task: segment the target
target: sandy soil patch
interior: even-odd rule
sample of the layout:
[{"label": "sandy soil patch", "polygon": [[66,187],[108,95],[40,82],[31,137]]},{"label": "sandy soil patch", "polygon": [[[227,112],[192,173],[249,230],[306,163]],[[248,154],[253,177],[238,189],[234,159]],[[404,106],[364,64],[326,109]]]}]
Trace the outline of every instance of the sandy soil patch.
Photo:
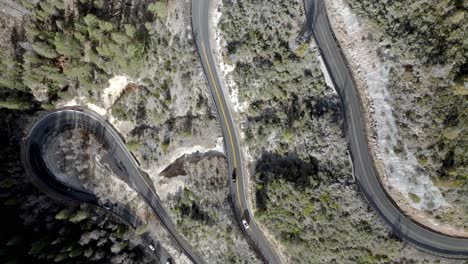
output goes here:
[{"label": "sandy soil patch", "polygon": [[128,77],[124,76],[116,76],[107,81],[109,82],[109,86],[103,90],[103,93],[101,97],[102,101],[102,103],[105,109],[109,109],[114,103],[116,100],[121,94],[129,83]]}]

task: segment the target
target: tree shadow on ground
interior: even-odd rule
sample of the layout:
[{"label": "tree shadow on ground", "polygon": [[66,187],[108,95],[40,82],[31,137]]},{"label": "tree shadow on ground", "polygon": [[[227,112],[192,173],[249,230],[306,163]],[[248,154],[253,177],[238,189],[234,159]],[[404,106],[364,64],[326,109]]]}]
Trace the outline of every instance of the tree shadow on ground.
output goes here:
[{"label": "tree shadow on ground", "polygon": [[318,174],[318,160],[310,155],[307,161],[301,159],[294,153],[288,153],[284,155],[280,155],[276,153],[264,152],[257,162],[255,169],[256,180],[257,186],[255,195],[257,207],[260,210],[266,210],[266,206],[268,198],[268,190],[269,186],[274,180],[281,179],[293,183],[298,190],[302,190],[312,185],[313,181],[310,181]]}]

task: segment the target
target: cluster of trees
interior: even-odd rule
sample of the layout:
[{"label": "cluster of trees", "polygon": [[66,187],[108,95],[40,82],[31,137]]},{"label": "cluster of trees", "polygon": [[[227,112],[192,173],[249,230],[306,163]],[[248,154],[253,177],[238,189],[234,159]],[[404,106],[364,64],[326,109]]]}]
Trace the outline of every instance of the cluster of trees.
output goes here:
[{"label": "cluster of trees", "polygon": [[279,129],[285,140],[277,143],[282,145],[282,153],[286,152],[288,148],[288,139],[295,133],[309,133],[317,123],[312,123],[312,116],[318,114],[319,118],[317,122],[325,122],[329,119],[334,121],[339,114],[339,101],[330,95],[331,91],[326,86],[316,58],[318,53],[311,51],[309,42],[301,43],[296,41],[302,22],[301,4],[297,2],[281,3],[276,1],[270,5],[262,7],[253,2],[235,3],[225,1],[224,8],[219,27],[227,44],[227,48],[224,58],[227,62],[236,66],[233,72],[233,78],[239,91],[239,102],[247,101],[249,105],[247,112],[248,129],[246,131],[247,140],[254,140],[264,139],[271,136],[271,132]]},{"label": "cluster of trees", "polygon": [[[300,3],[295,1],[284,4],[275,3],[276,9],[266,6],[261,6],[252,2],[238,3],[225,1],[223,14],[219,27],[227,42],[227,50],[224,58],[228,63],[236,65],[233,78],[238,82],[240,102],[250,98],[257,98],[258,94],[262,94],[263,102],[255,102],[257,106],[268,101],[280,102],[289,100],[291,93],[300,94],[323,94],[325,86],[320,77],[321,73],[317,67],[313,67],[314,58],[315,54],[308,51],[309,43],[295,43],[298,32],[298,27],[301,23]],[[258,109],[259,112],[264,109]]]},{"label": "cluster of trees", "polygon": [[287,249],[287,255],[292,262],[309,263],[386,263],[402,258],[405,254],[400,252],[404,246],[387,228],[369,208],[366,201],[360,198],[360,194],[355,185],[349,185],[349,174],[336,173],[338,168],[323,168],[318,160],[312,157],[308,160],[298,157],[295,152],[282,155],[265,151],[256,162],[255,173],[255,179],[256,187],[255,192],[257,209],[254,216],[265,225]]},{"label": "cluster of trees", "polygon": [[149,31],[151,37],[148,41],[146,54],[147,64],[141,70],[143,77],[138,80],[139,87],[132,91],[124,91],[112,107],[112,115],[119,119],[132,121],[136,126],[129,137],[132,142],[140,142],[141,146],[140,150],[141,158],[148,161],[155,160],[161,160],[161,155],[165,155],[174,141],[180,141],[176,138],[180,135],[184,137],[184,141],[191,138],[193,132],[198,129],[197,124],[206,120],[214,120],[209,108],[209,97],[205,80],[200,67],[192,36],[190,20],[186,19],[180,19],[180,17],[190,17],[190,2],[178,2],[171,6],[171,12],[164,0],[149,4],[148,9],[158,19],[151,24]]},{"label": "cluster of trees", "polygon": [[462,65],[466,63],[466,44],[464,47],[464,42],[466,38],[467,18],[466,14],[467,2],[456,0],[446,0],[435,3],[427,4],[427,2],[420,0],[409,3],[404,1],[394,1],[390,2],[383,0],[379,1],[361,0],[353,0],[349,2],[352,8],[358,13],[362,15],[367,16],[377,23],[386,33],[390,37],[396,42],[396,48],[400,50],[404,53],[409,53],[417,58],[422,60],[422,63],[439,64],[455,64],[455,71],[460,72]]},{"label": "cluster of trees", "polygon": [[145,62],[148,42],[148,29],[155,18],[143,3],[126,3],[112,0],[90,1],[85,0],[66,3],[62,1],[48,0],[35,3],[22,1],[23,6],[29,10],[33,15],[25,19],[19,30],[13,31],[12,41],[15,49],[13,58],[9,51],[0,51],[1,62],[0,67],[1,75],[0,90],[14,90],[33,93],[38,100],[44,103],[50,103],[60,98],[67,98],[78,90],[83,94],[97,100],[100,89],[107,85],[107,81],[112,75],[121,74],[137,78]]},{"label": "cluster of trees", "polygon": [[468,73],[467,48],[466,44],[468,24],[467,2],[455,0],[440,1],[429,4],[424,1],[414,1],[410,3],[402,1],[383,1],[353,0],[349,4],[358,13],[369,17],[384,31],[391,44],[392,48],[398,55],[395,60],[396,64],[390,75],[390,89],[394,98],[394,113],[398,118],[397,122],[403,134],[404,141],[417,156],[421,165],[443,191],[449,202],[456,205],[450,213],[444,212],[438,216],[442,221],[446,220],[459,227],[467,229],[468,217],[466,211],[468,200],[464,198],[468,190],[468,138],[466,134],[468,127],[468,116],[466,111],[468,104],[467,91]]}]

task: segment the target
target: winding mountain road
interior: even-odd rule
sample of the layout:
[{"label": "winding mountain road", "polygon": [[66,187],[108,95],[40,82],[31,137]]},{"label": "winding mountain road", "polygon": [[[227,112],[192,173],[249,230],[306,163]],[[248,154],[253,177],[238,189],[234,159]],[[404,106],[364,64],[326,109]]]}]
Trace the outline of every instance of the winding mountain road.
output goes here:
[{"label": "winding mountain road", "polygon": [[[23,145],[22,158],[26,170],[38,187],[52,197],[62,200],[85,202],[94,206],[100,207],[97,197],[93,194],[71,188],[58,181],[46,164],[43,157],[44,153],[46,138],[54,132],[78,127],[86,129],[100,138],[107,143],[113,156],[118,164],[123,174],[127,176],[130,184],[150,207],[158,218],[190,260],[195,263],[204,263],[202,259],[194,252],[188,244],[178,233],[155,191],[154,187],[148,177],[140,172],[136,161],[127,149],[125,144],[110,124],[97,114],[89,110],[73,108],[65,108],[48,113],[33,125],[27,138]],[[137,228],[141,223],[133,213],[124,207],[117,205],[107,209]],[[153,251],[159,263],[173,262],[166,251],[157,243]],[[154,244],[148,236],[144,234],[143,238],[148,244]]]},{"label": "winding mountain road", "polygon": [[[384,189],[376,172],[369,151],[365,133],[359,98],[345,62],[335,41],[328,20],[323,0],[303,0],[306,8],[308,29],[315,38],[335,86],[339,93],[344,113],[346,136],[354,167],[354,172],[357,183],[369,202],[399,237],[416,247],[434,254],[453,258],[468,259],[468,239],[447,236],[436,232],[418,224],[402,213]],[[51,112],[36,122],[23,146],[23,163],[37,186],[53,197],[65,200],[76,200],[98,206],[97,199],[93,194],[71,189],[55,179],[42,158],[45,139],[49,134],[58,129],[67,129],[75,127],[84,127],[99,136],[113,148],[113,154],[129,177],[131,185],[139,193],[187,256],[195,263],[204,263],[179,234],[162,205],[151,182],[140,173],[137,163],[111,125],[95,113],[87,110],[67,108]],[[192,26],[202,65],[218,112],[218,116],[224,139],[230,174],[237,173],[237,181],[230,181],[230,192],[236,218],[243,232],[267,263],[275,264],[281,262],[280,257],[270,244],[255,222],[247,200],[247,192],[237,126],[231,112],[227,97],[222,88],[216,62],[213,56],[210,35],[210,0],[192,0]],[[114,206],[111,211],[135,227],[141,223],[128,209],[121,206]],[[158,246],[156,251],[158,261],[162,263],[168,256],[166,251]],[[243,219],[248,222],[249,229],[242,224]],[[152,243],[147,236],[145,240]]]},{"label": "winding mountain road", "polygon": [[468,239],[447,236],[434,231],[420,225],[404,215],[385,190],[375,169],[374,164],[369,152],[364,126],[360,102],[353,82],[332,32],[327,15],[324,0],[304,0],[307,17],[308,28],[314,36],[336,89],[338,90],[344,112],[345,132],[354,167],[354,175],[359,187],[366,197],[368,201],[378,213],[399,237],[416,247],[422,250],[441,256],[453,258],[468,259]]},{"label": "winding mountain road", "polygon": [[[272,264],[280,263],[280,258],[276,251],[273,250],[267,239],[255,222],[251,211],[248,206],[246,191],[246,179],[244,178],[243,163],[237,127],[231,113],[230,105],[228,105],[229,97],[225,93],[222,88],[216,62],[213,56],[210,35],[211,26],[209,22],[210,18],[211,0],[192,0],[192,25],[195,38],[202,65],[216,106],[224,140],[224,144],[228,160],[230,176],[231,177],[235,170],[237,180],[234,182],[230,179],[230,187],[231,198],[235,216],[243,232],[257,251],[266,262]],[[249,229],[243,226],[242,220],[248,221]]]}]

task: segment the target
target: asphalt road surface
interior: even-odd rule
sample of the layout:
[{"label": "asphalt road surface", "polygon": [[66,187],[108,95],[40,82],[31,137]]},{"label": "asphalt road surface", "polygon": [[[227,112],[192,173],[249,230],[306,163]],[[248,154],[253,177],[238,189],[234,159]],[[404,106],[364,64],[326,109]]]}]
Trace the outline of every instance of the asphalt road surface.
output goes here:
[{"label": "asphalt road surface", "polygon": [[[280,263],[280,259],[275,250],[274,251],[265,236],[258,227],[248,206],[246,194],[245,181],[243,170],[243,164],[239,141],[238,131],[231,113],[231,107],[227,103],[229,100],[222,88],[216,62],[213,56],[213,51],[210,38],[210,25],[209,21],[211,14],[209,14],[211,2],[210,0],[192,0],[192,25],[198,51],[206,77],[210,87],[211,93],[217,109],[219,121],[224,139],[224,144],[229,165],[229,177],[231,198],[236,218],[242,230],[250,242],[265,261],[272,264]],[[235,182],[232,181],[232,174],[235,169],[237,177]],[[242,223],[242,219],[248,222],[249,228],[245,228]]]},{"label": "asphalt road surface", "polygon": [[416,223],[402,213],[384,189],[376,172],[369,152],[364,129],[364,121],[361,114],[360,103],[355,87],[339,49],[336,43],[329,24],[323,0],[304,0],[307,14],[307,23],[309,30],[313,33],[330,75],[339,94],[344,111],[346,136],[354,167],[355,178],[361,190],[369,202],[399,237],[418,248],[428,252],[446,257],[468,259],[468,239],[446,236],[424,227]]},{"label": "asphalt road surface", "polygon": [[[135,189],[150,207],[158,218],[190,260],[196,263],[203,263],[202,259],[194,252],[182,237],[178,234],[174,225],[164,209],[158,196],[157,196],[150,180],[140,173],[136,161],[127,149],[125,144],[110,124],[97,114],[88,110],[69,108],[65,108],[47,114],[34,124],[30,131],[28,138],[24,143],[22,157],[24,166],[36,185],[42,190],[55,198],[64,200],[85,202],[95,206],[100,206],[95,195],[85,192],[73,189],[57,181],[45,164],[43,157],[44,149],[44,143],[47,137],[55,131],[80,127],[85,128],[99,137],[103,140],[111,147],[110,151],[122,169],[126,173],[129,178],[131,187]],[[138,227],[141,223],[139,219],[130,211],[126,208],[115,204],[104,209],[110,211],[119,216],[134,227]],[[159,243],[155,243],[146,235],[142,235],[143,240],[155,247],[153,254],[160,263],[165,263],[168,259],[172,261],[167,252]]]}]

